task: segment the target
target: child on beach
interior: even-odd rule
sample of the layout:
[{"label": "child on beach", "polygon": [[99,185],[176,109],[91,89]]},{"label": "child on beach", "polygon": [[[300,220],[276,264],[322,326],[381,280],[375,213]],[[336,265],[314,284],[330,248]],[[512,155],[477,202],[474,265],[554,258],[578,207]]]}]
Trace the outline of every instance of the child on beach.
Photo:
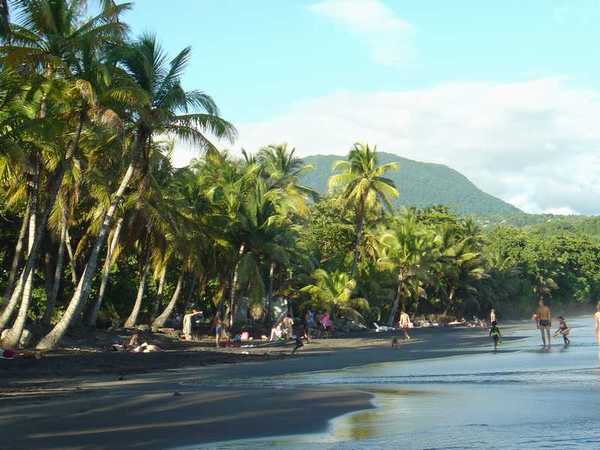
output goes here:
[{"label": "child on beach", "polygon": [[494,351],[498,350],[497,349],[498,344],[500,340],[501,334],[500,330],[497,325],[497,321],[493,321],[491,325],[490,331],[489,334],[493,339],[494,345]]},{"label": "child on beach", "polygon": [[565,346],[570,344],[570,340],[568,337],[570,330],[567,325],[565,320],[564,317],[560,316],[558,317],[559,323],[559,327],[555,333],[554,336],[562,335],[564,342]]}]

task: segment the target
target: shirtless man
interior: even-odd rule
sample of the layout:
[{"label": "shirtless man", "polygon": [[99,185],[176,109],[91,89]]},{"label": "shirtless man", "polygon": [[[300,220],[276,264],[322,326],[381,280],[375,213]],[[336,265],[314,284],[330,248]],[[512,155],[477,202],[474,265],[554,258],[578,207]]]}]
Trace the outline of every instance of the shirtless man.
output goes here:
[{"label": "shirtless man", "polygon": [[493,324],[491,323],[496,322],[496,316],[495,309],[491,309],[490,314],[490,324]]},{"label": "shirtless man", "polygon": [[543,299],[540,299],[538,308],[536,314],[538,327],[541,333],[544,349],[550,349],[551,345],[550,328],[551,330],[551,312],[549,307],[545,305]]},{"label": "shirtless man", "polygon": [[594,315],[595,330],[598,343],[600,344],[600,300],[597,305],[597,311]]}]

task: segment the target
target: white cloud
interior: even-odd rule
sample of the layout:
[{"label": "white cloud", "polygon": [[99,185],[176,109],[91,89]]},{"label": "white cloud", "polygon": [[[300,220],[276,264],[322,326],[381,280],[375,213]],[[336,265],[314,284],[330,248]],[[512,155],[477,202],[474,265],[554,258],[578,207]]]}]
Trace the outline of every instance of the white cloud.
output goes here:
[{"label": "white cloud", "polygon": [[414,30],[413,26],[400,18],[379,0],[321,0],[309,6],[309,10],[321,16],[334,21],[357,35],[367,43],[371,52],[374,62],[384,65],[395,66],[409,62],[414,56],[413,38]]},{"label": "white cloud", "polygon": [[286,142],[295,147],[300,155],[323,153],[345,154],[354,141],[364,141],[377,145],[380,150],[395,153],[413,159],[447,164],[463,173],[483,190],[513,203],[529,212],[553,212],[600,213],[600,128],[597,123],[600,112],[600,92],[571,87],[564,79],[551,78],[514,83],[465,82],[447,83],[421,90],[376,92],[338,92],[322,97],[303,101],[291,106],[287,112],[269,121],[238,124],[240,139],[236,145],[253,151],[264,144]]}]

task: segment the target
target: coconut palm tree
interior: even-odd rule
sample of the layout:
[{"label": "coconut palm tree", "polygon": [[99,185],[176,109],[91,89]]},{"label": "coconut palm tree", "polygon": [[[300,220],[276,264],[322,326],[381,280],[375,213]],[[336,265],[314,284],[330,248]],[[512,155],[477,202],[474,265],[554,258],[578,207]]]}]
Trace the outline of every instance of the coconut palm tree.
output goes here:
[{"label": "coconut palm tree", "polygon": [[378,263],[381,268],[391,270],[396,274],[397,282],[396,292],[388,318],[388,326],[392,326],[400,306],[405,309],[405,301],[410,298],[415,300],[425,295],[425,288],[428,278],[434,250],[433,238],[430,232],[418,222],[414,214],[408,212],[392,221],[387,229],[382,230],[378,237],[379,253]]},{"label": "coconut palm tree", "polygon": [[321,308],[330,309],[335,316],[344,316],[353,319],[361,319],[362,317],[359,310],[368,308],[368,304],[365,299],[359,298],[353,298],[353,294],[356,288],[356,281],[350,277],[347,273],[335,271],[336,272],[328,272],[322,269],[316,269],[312,275],[314,282],[300,289],[300,292],[309,294],[314,302]]},{"label": "coconut palm tree", "polygon": [[379,165],[376,148],[370,148],[367,144],[355,143],[346,160],[338,161],[334,164],[333,170],[335,174],[329,178],[329,191],[334,191],[339,188],[343,199],[355,211],[355,239],[351,275],[355,275],[365,223],[365,219],[368,212],[377,209],[382,205],[391,209],[390,199],[398,196],[398,192],[392,180],[383,176],[386,172],[399,169],[398,163],[390,163]]}]

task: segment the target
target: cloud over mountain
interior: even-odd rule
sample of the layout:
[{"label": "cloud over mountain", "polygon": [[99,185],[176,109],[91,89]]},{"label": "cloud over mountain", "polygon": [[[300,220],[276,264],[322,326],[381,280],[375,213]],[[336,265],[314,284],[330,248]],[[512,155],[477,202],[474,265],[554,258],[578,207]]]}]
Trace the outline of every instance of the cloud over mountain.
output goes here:
[{"label": "cloud over mountain", "polygon": [[504,199],[529,212],[553,212],[600,213],[600,172],[600,127],[596,124],[600,113],[600,92],[570,86],[567,80],[559,78],[545,78],[513,83],[473,82],[444,83],[430,88],[406,91],[356,92],[338,92],[294,104],[284,114],[267,121],[239,124],[240,142],[236,145],[251,150],[270,143],[287,142],[296,148],[300,155],[323,153],[345,154],[353,142],[361,140],[377,146],[382,150],[418,160],[446,164],[462,172],[485,191]]}]

